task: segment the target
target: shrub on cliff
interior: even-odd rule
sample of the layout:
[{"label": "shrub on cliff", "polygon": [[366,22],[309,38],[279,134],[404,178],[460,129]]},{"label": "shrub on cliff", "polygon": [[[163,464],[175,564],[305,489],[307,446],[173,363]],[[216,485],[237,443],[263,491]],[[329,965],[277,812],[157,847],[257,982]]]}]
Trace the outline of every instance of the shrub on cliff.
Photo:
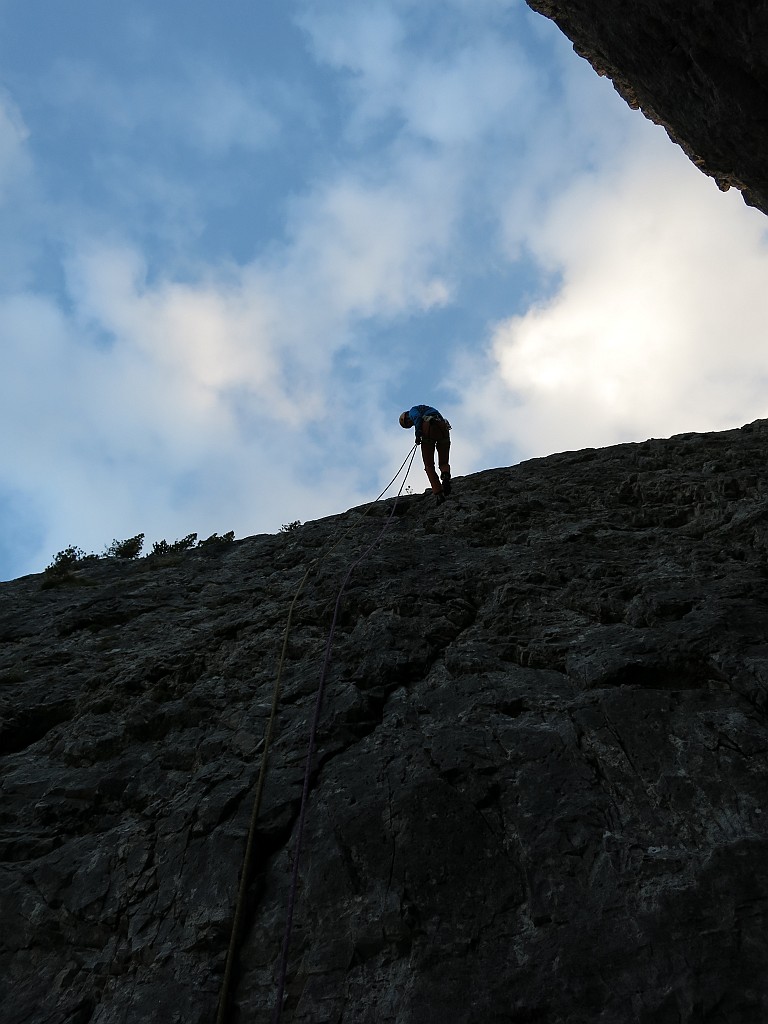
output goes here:
[{"label": "shrub on cliff", "polygon": [[161,555],[176,554],[187,550],[193,547],[197,540],[197,534],[193,533],[184,537],[169,544],[165,539],[153,543],[151,555]]},{"label": "shrub on cliff", "polygon": [[76,565],[89,557],[81,548],[71,545],[66,548],[58,552],[50,565],[46,568],[45,573],[53,576],[58,575],[63,575],[68,572]]},{"label": "shrub on cliff", "polygon": [[220,536],[216,532],[204,540],[199,541],[197,545],[198,548],[214,548],[234,542],[234,531],[230,531]]},{"label": "shrub on cliff", "polygon": [[93,554],[86,554],[81,548],[71,545],[58,552],[51,563],[44,571],[45,578],[42,584],[43,588],[49,588],[67,582],[79,582],[72,572],[73,569],[80,566],[84,563],[95,561],[98,557]]},{"label": "shrub on cliff", "polygon": [[144,533],[140,533],[134,537],[121,541],[114,539],[111,545],[106,549],[104,553],[106,557],[112,557],[130,559],[134,559],[138,557],[142,549],[144,541]]}]

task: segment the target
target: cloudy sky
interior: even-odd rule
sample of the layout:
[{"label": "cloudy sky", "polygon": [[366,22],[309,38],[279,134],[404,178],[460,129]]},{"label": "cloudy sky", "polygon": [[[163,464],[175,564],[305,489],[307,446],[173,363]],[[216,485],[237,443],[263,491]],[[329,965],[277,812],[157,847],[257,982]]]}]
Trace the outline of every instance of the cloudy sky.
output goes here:
[{"label": "cloudy sky", "polygon": [[[42,570],[67,544],[100,554],[111,541],[144,532],[151,541],[233,530],[240,537],[337,512],[376,496],[408,452],[411,437],[398,427],[398,412],[421,401],[437,405],[454,423],[452,463],[456,476],[557,451],[687,431],[729,428],[768,414],[768,220],[698,172],[658,127],[631,111],[550,23],[516,0],[229,0],[127,0],[119,5],[96,0],[0,0],[0,579]],[[412,485],[427,485],[420,468]]]}]

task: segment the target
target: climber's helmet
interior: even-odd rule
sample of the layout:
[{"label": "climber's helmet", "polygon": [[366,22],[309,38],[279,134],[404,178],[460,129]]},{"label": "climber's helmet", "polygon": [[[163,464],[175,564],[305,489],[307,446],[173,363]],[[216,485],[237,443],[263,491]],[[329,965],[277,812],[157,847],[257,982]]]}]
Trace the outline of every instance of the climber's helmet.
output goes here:
[{"label": "climber's helmet", "polygon": [[399,422],[402,427],[407,429],[414,425],[411,419],[408,411],[404,411],[399,418]]}]

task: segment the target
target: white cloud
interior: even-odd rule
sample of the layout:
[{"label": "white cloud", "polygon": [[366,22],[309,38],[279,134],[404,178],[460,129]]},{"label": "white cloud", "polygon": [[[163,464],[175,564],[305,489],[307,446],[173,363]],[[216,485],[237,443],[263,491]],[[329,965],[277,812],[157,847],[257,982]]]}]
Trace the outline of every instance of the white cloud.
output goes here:
[{"label": "white cloud", "polygon": [[446,302],[450,286],[435,269],[442,264],[455,227],[458,182],[451,168],[427,157],[387,163],[384,183],[369,174],[339,176],[292,205],[290,220],[293,238],[280,271],[338,318],[389,316]]},{"label": "white cloud", "polygon": [[[111,249],[88,251],[71,273],[73,310],[68,315],[47,298],[22,294],[0,302],[0,327],[6,371],[0,382],[0,428],[7,440],[0,455],[0,480],[25,497],[25,505],[38,516],[38,549],[26,553],[23,565],[41,568],[54,553],[72,542],[97,552],[113,538],[144,531],[151,540],[197,531],[203,535],[233,529],[240,535],[278,528],[282,520],[326,514],[337,509],[331,486],[316,490],[302,469],[313,456],[314,439],[307,409],[291,401],[281,381],[270,375],[271,353],[258,305],[247,288],[194,288],[166,282],[147,284],[134,252]],[[354,474],[329,467],[326,480],[355,496]]]},{"label": "white cloud", "polygon": [[135,378],[126,391],[140,393],[167,435],[175,434],[174,423],[179,423],[179,432],[203,445],[212,421],[217,421],[220,430],[228,392],[237,388],[253,395],[268,415],[285,415],[286,396],[280,391],[280,365],[273,332],[280,315],[254,274],[236,268],[190,283],[180,283],[163,277],[149,282],[144,262],[137,251],[127,246],[104,246],[93,244],[79,252],[70,262],[69,287],[78,321],[107,342],[103,352],[111,365],[129,360]]},{"label": "white cloud", "polygon": [[[736,194],[723,195],[650,125],[642,123],[622,159],[569,185],[536,230],[529,228],[525,242],[543,267],[559,275],[559,285],[549,299],[496,326],[486,360],[473,362],[474,382],[464,404],[463,418],[470,420],[480,415],[493,420],[495,438],[506,437],[521,457],[697,429],[725,429],[768,413],[768,357],[764,340],[768,317],[768,237],[764,219]],[[479,448],[472,457],[483,460]]]},{"label": "white cloud", "polygon": [[481,10],[458,3],[453,6],[461,12],[459,21],[440,4],[440,15],[433,12],[428,19],[422,6],[382,2],[371,5],[338,4],[331,8],[313,6],[306,8],[299,21],[307,32],[318,59],[354,75],[354,107],[350,123],[353,133],[375,129],[376,123],[393,117],[416,137],[443,146],[467,145],[487,133],[495,135],[515,134],[537,104],[536,89],[530,87],[536,76],[535,66],[511,32],[503,39],[489,30],[489,12],[505,5],[486,3]]}]

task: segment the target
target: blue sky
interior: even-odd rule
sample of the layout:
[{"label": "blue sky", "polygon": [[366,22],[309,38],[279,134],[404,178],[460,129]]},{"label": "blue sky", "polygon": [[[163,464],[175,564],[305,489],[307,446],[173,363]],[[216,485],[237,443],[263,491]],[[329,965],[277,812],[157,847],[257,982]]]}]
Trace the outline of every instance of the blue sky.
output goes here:
[{"label": "blue sky", "polygon": [[[725,429],[768,414],[766,327],[768,320],[768,220],[698,172],[660,129],[626,106],[551,24],[518,0],[302,0],[143,2],[0,0],[0,418],[0,579],[41,570],[69,543],[100,554],[111,541],[144,532],[151,541],[234,530],[240,537],[337,512],[375,496],[402,461],[410,442],[396,421],[400,410],[422,401],[437,405],[454,423],[452,461],[456,476],[557,451],[696,430]],[[419,468],[411,484],[427,486]]]}]

